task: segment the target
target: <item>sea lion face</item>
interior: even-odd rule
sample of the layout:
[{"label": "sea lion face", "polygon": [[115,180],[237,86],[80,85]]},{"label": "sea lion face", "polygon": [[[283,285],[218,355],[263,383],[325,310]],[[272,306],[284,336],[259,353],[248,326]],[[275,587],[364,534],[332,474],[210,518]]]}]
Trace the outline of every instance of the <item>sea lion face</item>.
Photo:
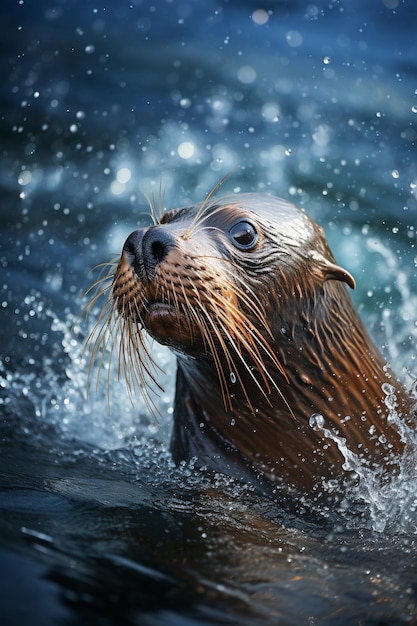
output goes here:
[{"label": "sea lion face", "polygon": [[[194,206],[169,212],[154,226],[133,232],[126,240],[114,280],[112,293],[118,312],[130,323],[138,324],[159,342],[185,352],[212,352],[219,343],[253,343],[249,336],[255,326],[259,332],[268,334],[267,310],[271,302],[271,292],[287,301],[296,293],[309,288],[311,282],[333,278],[349,282],[354,280],[334,264],[320,229],[303,212],[287,202],[266,195],[244,194],[213,201],[202,207]],[[300,286],[300,275],[306,283]]]},{"label": "sea lion face", "polygon": [[133,232],[126,240],[113,285],[113,295],[118,311],[124,318],[141,326],[159,342],[174,348],[200,351],[203,347],[203,337],[208,338],[206,327],[220,302],[237,306],[236,298],[229,281],[224,279],[224,257],[220,251],[222,236],[211,237],[204,232],[189,235],[189,228],[194,212],[193,208],[169,212],[157,225]]}]

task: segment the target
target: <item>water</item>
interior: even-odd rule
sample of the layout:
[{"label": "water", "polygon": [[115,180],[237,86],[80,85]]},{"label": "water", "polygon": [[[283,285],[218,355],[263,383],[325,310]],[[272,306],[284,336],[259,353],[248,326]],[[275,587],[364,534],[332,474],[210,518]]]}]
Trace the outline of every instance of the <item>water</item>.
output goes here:
[{"label": "water", "polygon": [[[276,502],[222,475],[211,476],[193,466],[174,467],[168,449],[176,364],[167,351],[155,347],[164,369],[158,426],[139,397],[133,405],[114,372],[109,399],[103,379],[85,395],[89,363],[82,347],[91,323],[78,318],[91,277],[89,268],[118,254],[127,234],[148,219],[145,193],[158,197],[161,180],[167,208],[201,200],[225,173],[235,168],[223,191],[271,191],[304,207],[324,228],[339,262],[353,272],[359,286],[353,297],[371,333],[406,385],[415,385],[417,285],[417,196],[416,136],[417,76],[414,5],[411,0],[270,3],[193,1],[117,2],[6,2],[1,5],[1,192],[1,398],[0,498],[2,614],[6,623],[55,624],[411,624],[417,622],[415,437],[408,432],[407,457],[398,460],[399,473],[390,480],[363,471],[345,441],[337,441],[345,456],[346,473],[360,472],[357,491],[328,483],[329,497],[337,495],[337,504],[316,508],[307,502],[291,515]],[[312,426],[326,428],[319,418]]]}]

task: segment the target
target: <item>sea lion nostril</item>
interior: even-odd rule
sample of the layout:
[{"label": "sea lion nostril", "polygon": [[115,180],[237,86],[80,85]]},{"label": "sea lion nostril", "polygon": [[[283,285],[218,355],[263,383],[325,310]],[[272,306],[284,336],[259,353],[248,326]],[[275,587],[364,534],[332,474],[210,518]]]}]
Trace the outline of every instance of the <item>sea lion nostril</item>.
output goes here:
[{"label": "sea lion nostril", "polygon": [[151,243],[150,250],[151,254],[153,258],[156,262],[161,262],[165,257],[167,253],[167,248],[165,244],[163,242],[159,241],[155,241]]}]

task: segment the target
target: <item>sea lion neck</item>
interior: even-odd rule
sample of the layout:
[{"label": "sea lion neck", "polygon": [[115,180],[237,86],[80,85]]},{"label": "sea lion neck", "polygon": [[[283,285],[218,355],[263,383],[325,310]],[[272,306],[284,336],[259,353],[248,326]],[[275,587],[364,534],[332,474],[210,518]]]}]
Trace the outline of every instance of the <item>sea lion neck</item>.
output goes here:
[{"label": "sea lion neck", "polygon": [[[400,436],[387,423],[387,408],[384,403],[383,383],[388,381],[397,387],[401,385],[382,359],[358,318],[345,285],[335,281],[330,281],[323,286],[291,309],[292,315],[275,312],[275,318],[269,313],[275,332],[271,345],[284,365],[286,376],[267,358],[265,365],[277,385],[267,394],[254,384],[254,377],[242,366],[240,370],[224,372],[231,403],[229,410],[219,389],[217,368],[211,356],[192,358],[182,355],[179,359],[172,450],[177,461],[195,456],[201,464],[231,474],[230,464],[233,457],[233,476],[240,477],[242,458],[253,474],[267,476],[272,485],[282,481],[298,490],[314,489],[321,480],[339,476],[344,459],[335,442],[327,439],[309,423],[314,414],[322,415],[326,428],[355,442],[352,451],[372,466],[392,462],[392,448],[400,444]],[[246,400],[243,390],[250,387],[250,405]],[[391,430],[388,446],[384,445],[387,429]]]}]

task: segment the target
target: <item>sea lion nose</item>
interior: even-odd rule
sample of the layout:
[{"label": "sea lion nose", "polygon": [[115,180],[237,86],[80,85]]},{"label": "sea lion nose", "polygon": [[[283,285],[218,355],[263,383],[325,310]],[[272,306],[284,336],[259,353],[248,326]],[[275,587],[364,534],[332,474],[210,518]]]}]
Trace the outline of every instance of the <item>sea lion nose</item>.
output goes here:
[{"label": "sea lion nose", "polygon": [[123,250],[129,254],[131,264],[136,273],[142,280],[146,278],[151,281],[154,276],[156,267],[165,259],[169,252],[175,246],[175,240],[172,234],[166,228],[157,226],[151,228],[134,231],[127,239],[124,245]]},{"label": "sea lion nose", "polygon": [[148,229],[144,236],[142,245],[145,262],[154,265],[155,267],[165,259],[169,251],[175,246],[175,239],[171,233],[163,227],[155,227]]}]

